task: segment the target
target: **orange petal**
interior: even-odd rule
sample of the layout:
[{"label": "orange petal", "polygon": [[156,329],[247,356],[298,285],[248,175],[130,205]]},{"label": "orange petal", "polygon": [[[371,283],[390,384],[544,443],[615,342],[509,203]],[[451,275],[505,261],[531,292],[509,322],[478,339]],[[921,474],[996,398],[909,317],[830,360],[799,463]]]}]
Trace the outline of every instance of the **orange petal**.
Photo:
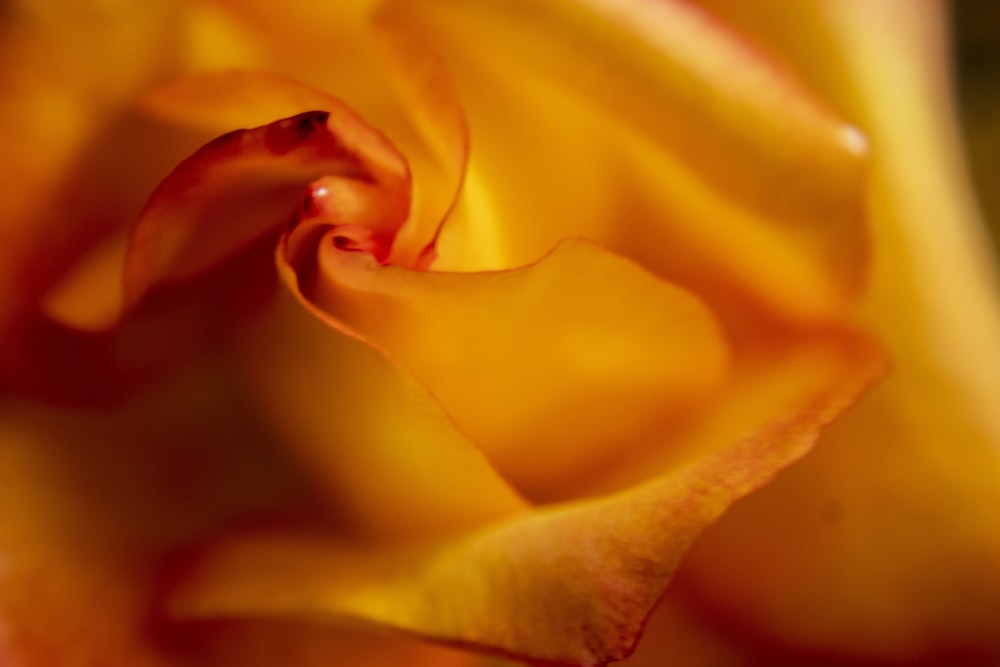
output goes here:
[{"label": "orange petal", "polygon": [[384,632],[357,627],[342,629],[309,622],[301,623],[265,619],[186,623],[176,633],[176,641],[183,647],[184,665],[202,667],[272,667],[279,664],[288,667],[328,667],[332,664],[363,667],[486,667],[474,653],[438,646],[409,637],[389,636]]},{"label": "orange petal", "polygon": [[395,549],[371,549],[318,531],[242,531],[214,542],[195,562],[173,597],[172,612],[184,618],[283,617],[335,623],[364,621],[524,659],[576,665],[601,665],[630,653],[645,619],[691,541],[733,501],[769,480],[774,473],[807,451],[818,430],[836,416],[871,379],[872,364],[866,352],[833,345],[827,364],[802,368],[800,359],[790,358],[778,372],[795,376],[796,391],[779,395],[752,384],[719,419],[731,421],[765,394],[767,421],[743,421],[737,439],[713,442],[710,450],[671,467],[658,478],[616,494],[543,509],[453,537]]},{"label": "orange petal", "polygon": [[462,270],[516,266],[538,259],[562,238],[588,237],[718,301],[748,299],[800,319],[824,318],[840,311],[863,283],[866,243],[861,212],[864,139],[783,68],[715,20],[686,2],[592,2],[549,4],[481,1],[455,8],[446,3],[393,3],[392,9],[417,32],[431,39],[454,74],[466,108],[475,142],[460,216],[442,232],[439,267]]},{"label": "orange petal", "polygon": [[[254,244],[234,259],[201,276],[197,283],[158,290],[156,294],[123,316],[119,309],[105,310],[103,319],[93,322],[78,317],[95,304],[105,303],[108,292],[120,294],[121,264],[113,261],[115,253],[97,260],[96,273],[87,281],[74,285],[78,292],[66,294],[69,304],[52,304],[53,312],[25,311],[5,332],[4,345],[0,346],[0,386],[4,391],[69,406],[111,407],[162,379],[169,372],[209,351],[218,352],[218,347],[257,314],[275,290],[275,276],[269,271],[274,241]],[[59,309],[85,307],[81,313]],[[69,321],[60,318],[71,314]],[[94,293],[83,291],[88,286]]]},{"label": "orange petal", "polygon": [[[401,101],[408,112],[408,118],[422,136],[424,151],[407,150],[407,155],[414,173],[414,192],[415,204],[409,221],[400,231],[394,244],[391,262],[403,266],[427,266],[436,256],[434,245],[443,223],[452,212],[461,191],[469,155],[470,137],[464,110],[447,69],[441,60],[423,41],[404,26],[395,22],[390,17],[380,16],[373,26],[374,34],[381,40]],[[432,164],[425,165],[420,158],[426,150]],[[422,253],[422,258],[413,254]]]},{"label": "orange petal", "polygon": [[[384,196],[380,199],[383,225],[402,224],[408,207],[409,177],[406,163],[389,142],[339,101],[272,75],[236,73],[199,76],[176,85],[164,98],[178,99],[210,114],[230,115],[245,102],[256,113],[260,104],[281,109],[320,102],[319,108],[254,129],[231,132],[208,144],[178,166],[155,191],[134,228],[126,260],[125,274],[126,304],[134,304],[154,282],[174,280],[198,274],[286,221],[308,183],[325,175],[350,194],[357,188],[374,187]],[[169,102],[159,99],[158,106],[167,107]],[[390,236],[394,229],[379,230]]]},{"label": "orange petal", "polygon": [[750,630],[779,643],[810,646],[841,658],[941,664],[996,664],[1000,659],[1000,528],[995,517],[1000,501],[1000,422],[996,396],[1000,393],[1000,298],[994,262],[968,190],[955,133],[947,74],[946,23],[943,3],[840,1],[795,4],[806,13],[823,19],[821,31],[775,41],[775,47],[795,57],[841,100],[870,134],[873,148],[871,214],[877,250],[866,318],[882,335],[895,362],[894,374],[830,431],[813,455],[734,511],[691,553],[690,572],[700,597]]},{"label": "orange petal", "polygon": [[468,664],[463,655],[400,638],[284,623],[227,623],[192,627],[163,620],[157,608],[168,557],[223,521],[302,502],[300,480],[291,474],[257,424],[256,414],[236,398],[241,390],[218,368],[197,367],[112,412],[60,411],[8,398],[0,409],[0,480],[4,501],[0,506],[0,581],[0,665],[23,667],[62,667],[68,665],[124,665],[139,667],[265,667],[280,662],[291,667],[329,666],[332,655],[348,664],[366,666],[427,665],[457,667]]},{"label": "orange petal", "polygon": [[[122,135],[135,128],[132,119],[121,117],[132,96],[162,65],[174,34],[171,28],[178,6],[155,0],[140,6],[105,7],[104,3],[82,0],[71,8],[57,9],[28,2],[7,2],[0,18],[0,141],[4,155],[0,169],[5,191],[0,204],[0,327],[16,309],[38,297],[85,245],[114,225],[123,207],[116,200],[136,181],[142,181],[150,162],[146,157],[120,153]],[[130,167],[128,177],[109,184],[107,174],[124,162]]]},{"label": "orange petal", "polygon": [[193,664],[155,640],[162,627],[153,621],[155,592],[163,555],[224,519],[296,498],[295,482],[253,427],[253,415],[234,399],[234,388],[217,369],[202,367],[113,413],[63,412],[8,398],[0,409],[0,480],[4,501],[0,506],[0,615],[3,631],[0,641],[0,664],[33,667],[104,664],[155,667]]},{"label": "orange petal", "polygon": [[368,254],[347,252],[326,241],[316,250],[319,265],[314,288],[290,272],[300,267],[283,267],[282,275],[333,326],[356,333],[383,350],[438,397],[450,415],[505,475],[530,492],[556,498],[574,479],[622,457],[627,451],[649,447],[671,429],[701,414],[727,378],[727,346],[709,310],[691,293],[656,279],[641,268],[585,242],[566,242],[535,265],[503,272],[469,273],[419,272],[391,266],[379,267]]},{"label": "orange petal", "polygon": [[250,329],[239,348],[247,373],[246,384],[281,440],[309,474],[345,533],[364,540],[395,542],[424,538],[464,530],[521,513],[526,505],[425,390],[378,353],[358,341],[331,330],[286,294]]},{"label": "orange petal", "polygon": [[663,667],[666,661],[679,665],[687,665],[703,667],[745,667],[781,664],[775,661],[770,662],[752,646],[735,637],[721,633],[699,616],[689,603],[677,594],[678,582],[668,589],[647,622],[635,653],[615,667]]}]

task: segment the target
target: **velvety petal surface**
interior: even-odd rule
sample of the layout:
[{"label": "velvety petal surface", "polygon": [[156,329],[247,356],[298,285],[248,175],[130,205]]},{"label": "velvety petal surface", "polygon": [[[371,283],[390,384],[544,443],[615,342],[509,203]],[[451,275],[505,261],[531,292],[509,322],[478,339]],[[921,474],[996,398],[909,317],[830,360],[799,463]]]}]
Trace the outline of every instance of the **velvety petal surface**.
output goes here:
[{"label": "velvety petal surface", "polygon": [[797,318],[829,317],[859,287],[864,267],[864,235],[860,209],[863,137],[824,106],[787,71],[705,13],[685,2],[557,3],[502,2],[447,3],[392,3],[390,13],[429,37],[453,73],[467,111],[475,145],[457,218],[442,232],[438,267],[462,270],[512,267],[536,260],[566,236],[584,236],[627,255],[719,302],[750,300]]},{"label": "velvety petal surface", "polygon": [[0,663],[18,667],[125,665],[158,666],[187,664],[158,644],[159,625],[154,620],[155,598],[165,550],[172,549],[214,524],[239,512],[263,508],[295,495],[293,480],[250,426],[253,417],[233,399],[232,388],[216,369],[199,368],[111,415],[57,410],[7,398],[0,409],[0,479],[3,490],[0,526],[0,609],[3,631],[0,635]]},{"label": "velvety petal surface", "polygon": [[[0,208],[0,327],[44,293],[82,250],[134,213],[142,203],[143,188],[153,187],[174,154],[152,127],[127,112],[130,100],[148,80],[160,74],[168,65],[177,33],[178,4],[153,1],[136,7],[83,0],[68,7],[18,1],[5,3],[0,22],[0,140],[5,155],[0,170],[5,186]],[[150,153],[130,151],[135,142],[145,143]]]},{"label": "velvety petal surface", "polygon": [[[307,248],[294,248],[304,225],[293,230],[285,244],[289,254],[278,258],[283,277],[331,325],[369,341],[410,373],[440,399],[459,427],[473,439],[506,476],[537,492],[551,494],[582,474],[601,468],[631,449],[648,447],[670,427],[699,415],[727,380],[728,347],[711,313],[694,295],[659,280],[638,266],[585,242],[567,242],[535,264],[515,270],[480,273],[425,272],[378,265],[369,254],[341,250],[328,240]],[[310,259],[318,264],[311,285],[303,280]]]},{"label": "velvety petal surface", "polygon": [[[711,444],[667,465],[660,476],[622,492],[564,505],[553,505],[452,536],[392,548],[371,546],[327,531],[241,530],[209,545],[194,561],[173,597],[172,613],[186,618],[287,617],[334,623],[365,621],[444,641],[557,664],[598,665],[626,655],[633,647],[643,622],[692,539],[736,498],[759,486],[808,449],[818,430],[840,412],[872,378],[873,362],[865,348],[836,345],[825,349],[826,363],[815,365],[817,350],[773,368],[784,379],[785,391],[750,383],[719,416],[737,435],[732,440],[715,437],[729,433],[702,434]],[[438,477],[439,484],[462,484],[461,480]]]},{"label": "velvety petal surface", "polygon": [[240,355],[247,374],[246,385],[276,434],[311,477],[343,534],[368,543],[398,543],[463,530],[525,512],[527,505],[456,426],[428,392],[379,353],[355,339],[332,330],[286,294],[277,299],[271,309],[241,342]]},{"label": "velvety petal surface", "polygon": [[734,511],[703,539],[688,562],[699,592],[741,626],[783,643],[803,645],[827,654],[942,664],[995,664],[1000,657],[996,631],[1000,617],[1000,531],[994,515],[1000,499],[1000,422],[995,408],[1000,374],[1000,311],[993,259],[971,200],[956,141],[945,62],[944,19],[942,3],[797,2],[798,26],[828,27],[811,37],[784,38],[761,32],[820,81],[871,136],[873,154],[870,209],[875,231],[873,285],[866,316],[883,334],[896,365],[891,378],[832,430],[813,455]]},{"label": "velvety petal surface", "polygon": [[170,382],[109,416],[95,413],[62,411],[20,401],[5,401],[0,410],[0,481],[4,490],[0,526],[0,612],[0,662],[7,667],[99,667],[110,664],[149,667],[251,667],[283,664],[298,667],[329,665],[332,656],[346,664],[387,667],[405,664],[457,667],[471,664],[470,657],[405,638],[304,624],[269,622],[172,623],[161,616],[159,596],[175,554],[225,520],[302,505],[304,498],[297,479],[258,427],[254,413],[238,400],[232,381],[219,367],[202,366],[174,377]]}]

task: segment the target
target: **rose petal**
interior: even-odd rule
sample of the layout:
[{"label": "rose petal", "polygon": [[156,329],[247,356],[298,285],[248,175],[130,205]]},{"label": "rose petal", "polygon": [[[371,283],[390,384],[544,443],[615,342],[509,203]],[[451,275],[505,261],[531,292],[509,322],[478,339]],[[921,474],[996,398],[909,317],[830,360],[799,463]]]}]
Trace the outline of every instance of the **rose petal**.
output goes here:
[{"label": "rose petal", "polygon": [[385,632],[356,627],[341,629],[314,623],[296,623],[266,619],[259,620],[222,621],[205,623],[185,623],[177,635],[183,647],[184,665],[202,667],[272,667],[279,664],[288,667],[330,667],[331,663],[362,667],[487,667],[474,654],[456,649],[437,646],[410,637],[388,636]]},{"label": "rose petal", "polygon": [[766,656],[734,637],[723,634],[702,619],[691,604],[676,593],[679,582],[675,582],[668,590],[648,620],[635,653],[615,667],[663,667],[665,658],[677,664],[710,667],[748,667],[752,665],[768,665],[781,664],[774,661],[768,661]]},{"label": "rose petal", "polygon": [[[217,353],[233,333],[252,319],[275,290],[275,276],[266,269],[273,254],[273,242],[254,244],[232,260],[201,276],[197,283],[159,290],[154,296],[122,316],[120,311],[110,313],[111,318],[80,327],[81,321],[65,321],[57,317],[68,312],[26,311],[5,331],[5,344],[0,347],[0,386],[4,391],[66,406],[115,407],[140,389],[147,389],[186,362],[210,352]],[[70,309],[104,303],[107,292],[114,294],[121,281],[121,264],[102,268],[99,261],[91,286],[97,292],[96,296],[82,291],[64,296],[77,301],[58,306]]]},{"label": "rose petal", "polygon": [[151,159],[117,153],[124,132],[106,132],[109,125],[131,129],[131,119],[120,117],[129,99],[163,64],[174,34],[170,27],[178,6],[156,0],[140,6],[117,7],[112,14],[103,3],[84,0],[63,8],[18,1],[5,3],[0,22],[0,142],[5,147],[0,172],[5,188],[0,207],[0,246],[4,249],[0,265],[0,327],[20,308],[36,299],[84,247],[111,227],[123,206],[109,206],[105,200],[107,164],[122,161],[130,166],[128,177],[115,183],[116,193],[127,192],[130,185],[144,180]]},{"label": "rose petal", "polygon": [[[195,562],[173,598],[172,612],[185,618],[213,618],[233,616],[300,618],[335,623],[360,620],[524,659],[576,665],[601,665],[629,654],[644,621],[691,540],[731,502],[770,479],[773,474],[806,451],[820,428],[836,416],[871,379],[872,359],[863,349],[834,348],[824,376],[802,371],[801,360],[787,360],[799,390],[781,396],[765,391],[769,422],[743,422],[745,429],[736,441],[715,442],[713,449],[675,466],[653,481],[610,496],[550,507],[454,537],[396,549],[372,549],[316,531],[243,531],[214,542]],[[737,402],[761,402],[761,387],[749,386]]]},{"label": "rose petal", "polygon": [[302,501],[295,479],[256,426],[255,415],[236,399],[235,386],[216,368],[198,367],[111,414],[60,411],[8,399],[0,410],[0,480],[4,501],[0,506],[0,665],[23,667],[48,667],[70,665],[126,665],[140,667],[262,667],[280,663],[296,667],[328,666],[332,655],[349,664],[391,667],[398,665],[466,665],[463,655],[405,639],[284,623],[171,624],[156,612],[166,556],[224,520]]},{"label": "rose petal", "polygon": [[[126,260],[125,275],[126,305],[134,304],[154,282],[175,280],[200,273],[286,221],[308,183],[324,175],[346,190],[373,186],[381,193],[379,222],[387,227],[403,223],[408,206],[409,176],[406,163],[388,141],[339,101],[272,75],[236,73],[202,76],[180,83],[165,99],[183,98],[200,110],[216,106],[220,114],[230,114],[235,102],[248,99],[258,106],[263,102],[268,109],[323,102],[321,107],[256,129],[232,132],[208,144],[178,166],[155,191],[134,228]],[[390,236],[395,230],[386,228],[377,231]],[[165,108],[169,104],[161,99],[157,104]]]},{"label": "rose petal", "polygon": [[[584,236],[634,258],[716,300],[750,299],[797,318],[823,318],[839,311],[863,281],[865,246],[860,203],[864,139],[823,105],[785,70],[702,12],[677,2],[478,3],[393,3],[393,11],[438,47],[457,81],[476,139],[461,216],[442,233],[440,269],[504,268],[535,261],[565,236]],[[491,266],[477,263],[492,257]]]},{"label": "rose petal", "polygon": [[366,540],[394,542],[456,532],[521,513],[526,505],[422,387],[368,346],[335,332],[286,295],[249,332],[241,347],[241,358],[248,371],[247,383],[280,438],[305,467],[346,532]]},{"label": "rose petal", "polygon": [[409,112],[409,119],[420,133],[432,164],[426,165],[421,158],[425,151],[408,150],[406,154],[414,173],[415,205],[409,221],[401,228],[394,245],[391,262],[403,266],[426,266],[436,257],[434,245],[443,223],[451,213],[460,194],[468,162],[470,139],[465,113],[446,67],[435,53],[417,36],[406,27],[386,17],[379,17],[372,27],[383,45],[396,86],[400,93],[400,101]]},{"label": "rose petal", "polygon": [[658,280],[633,264],[585,242],[566,242],[537,264],[510,271],[472,274],[413,271],[391,266],[379,267],[368,254],[345,252],[328,242],[319,244],[315,288],[301,279],[306,263],[291,252],[293,265],[282,267],[282,276],[330,324],[362,336],[383,350],[436,395],[462,430],[486,452],[492,462],[520,487],[553,498],[571,481],[622,457],[628,451],[649,447],[677,424],[704,414],[703,409],[727,378],[727,346],[709,310],[691,293]]},{"label": "rose petal", "polygon": [[1000,657],[1000,531],[995,517],[1000,498],[1000,413],[995,409],[1000,375],[1000,298],[992,259],[971,200],[955,136],[947,76],[946,27],[943,3],[866,2],[795,3],[826,27],[813,38],[806,22],[797,23],[802,39],[774,43],[816,74],[871,133],[873,149],[872,217],[877,245],[868,317],[883,335],[896,364],[892,377],[833,429],[812,456],[734,511],[692,552],[690,579],[700,600],[752,632],[782,644],[804,644],[839,658],[939,664],[996,664]]},{"label": "rose petal", "polygon": [[254,417],[234,399],[233,386],[216,370],[202,367],[111,414],[60,411],[8,398],[0,409],[0,480],[4,501],[0,506],[0,664],[24,667],[103,664],[149,666],[192,664],[186,659],[176,658],[152,636],[161,629],[153,622],[153,605],[159,565],[165,549],[173,549],[218,522],[239,513],[269,507],[295,497],[294,479],[275,458],[252,425]]}]

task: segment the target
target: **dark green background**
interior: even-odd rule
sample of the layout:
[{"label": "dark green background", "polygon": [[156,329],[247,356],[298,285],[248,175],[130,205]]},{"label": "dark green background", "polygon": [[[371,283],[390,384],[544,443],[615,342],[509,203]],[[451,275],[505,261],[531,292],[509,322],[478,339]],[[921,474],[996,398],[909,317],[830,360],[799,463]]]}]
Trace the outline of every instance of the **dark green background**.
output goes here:
[{"label": "dark green background", "polygon": [[1000,122],[1000,0],[952,0],[952,20],[954,32],[954,49],[958,86],[958,98],[967,152],[977,193],[995,240],[1000,240]]}]

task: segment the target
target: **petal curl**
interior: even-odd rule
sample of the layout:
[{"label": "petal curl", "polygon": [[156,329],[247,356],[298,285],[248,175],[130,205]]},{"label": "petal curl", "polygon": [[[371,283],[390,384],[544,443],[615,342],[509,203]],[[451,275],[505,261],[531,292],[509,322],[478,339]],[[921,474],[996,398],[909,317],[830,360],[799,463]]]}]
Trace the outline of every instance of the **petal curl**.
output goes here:
[{"label": "petal curl", "polygon": [[254,417],[234,399],[233,387],[216,368],[199,368],[184,375],[124,409],[109,414],[61,411],[7,398],[0,407],[0,476],[4,500],[0,507],[0,615],[4,632],[0,636],[0,664],[26,667],[111,664],[150,667],[192,664],[156,641],[160,627],[152,620],[158,573],[165,550],[175,548],[218,522],[245,511],[257,510],[297,498],[293,479],[251,426]]},{"label": "petal curl", "polygon": [[[791,73],[688,2],[473,3],[392,3],[392,11],[439,46],[465,100],[476,145],[470,164],[470,190],[459,205],[467,211],[443,232],[440,268],[476,269],[468,260],[492,255],[494,269],[534,262],[563,237],[584,236],[640,261],[664,275],[720,302],[752,301],[797,319],[822,319],[838,314],[863,284],[866,242],[861,208],[864,138],[817,99]],[[484,213],[503,223],[482,230]]]},{"label": "petal curl", "polygon": [[[374,549],[324,533],[304,531],[240,531],[214,542],[196,559],[173,597],[172,612],[184,618],[265,617],[305,618],[334,623],[359,620],[527,660],[572,665],[601,665],[629,654],[648,613],[661,594],[682,553],[698,533],[736,499],[769,480],[779,470],[806,451],[820,429],[849,404],[872,376],[872,360],[863,349],[833,348],[822,377],[791,358],[782,372],[797,377],[795,390],[786,396],[766,392],[768,423],[747,419],[737,440],[713,443],[712,448],[670,467],[662,476],[618,494],[543,509],[453,537],[392,549]],[[761,402],[761,387],[748,386],[734,406],[735,414],[745,412],[746,403]]]},{"label": "petal curl", "polygon": [[[287,254],[279,254],[279,268],[287,284],[329,324],[371,342],[425,385],[502,472],[522,488],[556,498],[573,479],[592,474],[630,451],[649,447],[673,427],[699,417],[727,380],[728,346],[711,313],[694,295],[661,281],[635,265],[585,242],[567,242],[534,265],[508,271],[477,273],[424,272],[379,265],[366,253],[344,251],[327,239],[300,249],[300,226],[286,239]],[[308,273],[309,258],[318,265]]]},{"label": "petal curl", "polygon": [[[208,97],[207,101],[199,100],[198,108],[217,106],[220,114],[231,114],[238,99],[253,99],[253,112],[259,112],[258,106],[283,108],[321,103],[320,107],[258,128],[232,132],[210,143],[180,164],[153,194],[133,229],[125,265],[126,305],[135,304],[153,283],[169,281],[198,274],[285,222],[307,184],[324,174],[344,198],[373,200],[366,192],[373,189],[379,192],[377,212],[366,206],[375,233],[390,241],[396,229],[405,220],[409,205],[409,173],[405,160],[386,139],[335,98],[318,93],[275,76],[237,73],[201,76],[181,82],[179,96]],[[228,97],[226,93],[237,93],[237,101]]]}]

